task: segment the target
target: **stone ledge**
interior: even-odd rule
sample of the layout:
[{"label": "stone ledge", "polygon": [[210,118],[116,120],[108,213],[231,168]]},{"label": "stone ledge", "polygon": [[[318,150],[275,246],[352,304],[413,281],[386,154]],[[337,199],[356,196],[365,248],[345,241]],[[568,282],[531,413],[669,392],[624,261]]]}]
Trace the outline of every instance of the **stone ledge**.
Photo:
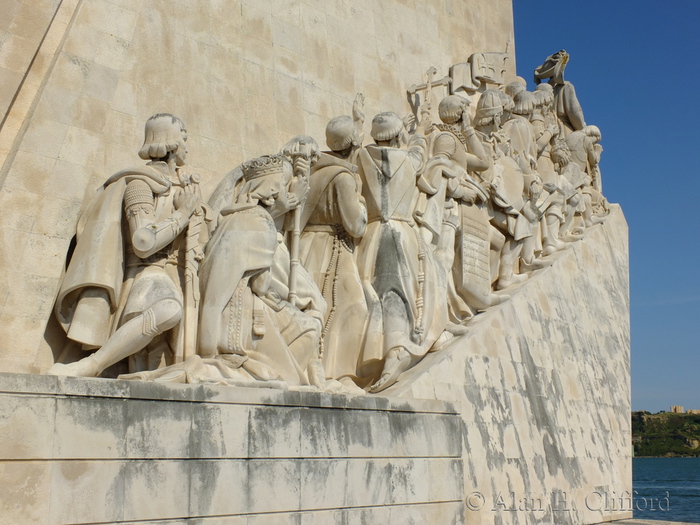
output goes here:
[{"label": "stone ledge", "polygon": [[230,525],[306,524],[343,522],[382,523],[459,523],[463,522],[462,427],[452,405],[438,401],[392,399],[376,396],[353,397],[255,388],[200,385],[178,385],[112,380],[0,374],[0,477],[3,489],[0,493],[0,525],[24,523],[55,524],[147,522]]},{"label": "stone ledge", "polygon": [[458,414],[452,403],[437,400],[421,399],[389,398],[375,395],[355,396],[314,392],[305,392],[258,387],[244,387],[220,385],[191,385],[96,378],[78,378],[43,375],[0,373],[0,393],[48,395],[75,397],[90,397],[172,401],[179,402],[203,402],[217,404],[254,404],[258,405],[388,411],[393,412],[414,412],[444,414]]}]

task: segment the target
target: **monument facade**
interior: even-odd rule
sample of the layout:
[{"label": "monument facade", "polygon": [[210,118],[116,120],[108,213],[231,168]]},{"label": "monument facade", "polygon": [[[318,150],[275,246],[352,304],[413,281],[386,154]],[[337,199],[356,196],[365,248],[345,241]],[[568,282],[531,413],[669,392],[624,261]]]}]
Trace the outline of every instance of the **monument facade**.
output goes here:
[{"label": "monument facade", "polygon": [[[6,523],[108,523],[136,520],[192,523],[215,516],[227,523],[383,523],[592,523],[631,516],[631,508],[591,505],[591,494],[631,491],[629,445],[629,317],[626,225],[620,210],[602,196],[600,129],[586,123],[573,86],[563,78],[570,55],[560,50],[534,69],[535,91],[515,72],[510,2],[379,3],[225,2],[201,6],[143,0],[88,2],[78,0],[29,8],[18,2],[6,33],[0,148],[0,194],[9,218],[3,231],[0,379],[5,405],[0,417],[5,479],[16,479],[1,503]],[[94,498],[77,502],[87,486]]]}]

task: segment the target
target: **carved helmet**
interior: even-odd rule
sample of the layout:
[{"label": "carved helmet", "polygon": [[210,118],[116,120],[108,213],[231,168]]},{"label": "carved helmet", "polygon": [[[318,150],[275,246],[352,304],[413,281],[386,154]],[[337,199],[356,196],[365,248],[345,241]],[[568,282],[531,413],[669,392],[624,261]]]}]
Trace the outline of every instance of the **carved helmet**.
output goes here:
[{"label": "carved helmet", "polygon": [[402,120],[393,112],[383,112],[376,115],[372,120],[371,135],[375,141],[385,141],[392,140],[400,134],[404,127]]},{"label": "carved helmet", "polygon": [[481,120],[493,117],[503,112],[503,106],[501,100],[500,91],[493,89],[488,89],[484,91],[477,104],[476,115],[476,120]]}]

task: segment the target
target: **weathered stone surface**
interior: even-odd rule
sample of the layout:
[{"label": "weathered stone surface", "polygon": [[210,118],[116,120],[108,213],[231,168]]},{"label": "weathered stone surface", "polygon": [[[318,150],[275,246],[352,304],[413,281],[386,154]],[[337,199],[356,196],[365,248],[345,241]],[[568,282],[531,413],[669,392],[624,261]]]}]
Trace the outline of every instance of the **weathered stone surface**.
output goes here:
[{"label": "weathered stone surface", "polygon": [[[471,322],[469,333],[438,354],[431,354],[387,391],[388,395],[446,400],[459,407],[463,424],[463,451],[465,490],[469,507],[469,494],[479,492],[484,498],[484,508],[466,511],[466,524],[491,523],[495,520],[540,519],[555,523],[589,523],[629,517],[629,513],[587,511],[584,498],[596,490],[631,491],[629,328],[629,295],[627,226],[619,207],[615,207],[605,223],[586,230],[585,238],[560,254],[553,266],[536,274],[512,294],[512,299],[483,313]],[[567,517],[550,510],[539,513],[494,511],[500,494],[508,507],[513,498],[543,498],[548,502],[554,490],[565,491],[567,501],[577,506]]]},{"label": "weathered stone surface", "polygon": [[448,523],[461,516],[463,491],[460,424],[453,406],[436,400],[403,400],[229,387],[168,385],[98,379],[73,379],[0,374],[0,467],[5,481],[18,480],[0,496],[1,524],[33,523],[42,524],[160,520],[182,523],[191,516],[217,518],[222,523],[334,523],[387,523],[394,516],[422,516],[423,522]]}]

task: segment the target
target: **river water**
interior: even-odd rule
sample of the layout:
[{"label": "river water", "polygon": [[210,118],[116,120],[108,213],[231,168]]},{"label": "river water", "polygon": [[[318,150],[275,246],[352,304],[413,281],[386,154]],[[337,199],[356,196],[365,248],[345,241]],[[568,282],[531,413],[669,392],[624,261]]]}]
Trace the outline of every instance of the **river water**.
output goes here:
[{"label": "river water", "polygon": [[633,505],[634,517],[640,519],[663,520],[696,523],[700,523],[700,457],[692,458],[633,458],[633,485],[634,493]]}]

